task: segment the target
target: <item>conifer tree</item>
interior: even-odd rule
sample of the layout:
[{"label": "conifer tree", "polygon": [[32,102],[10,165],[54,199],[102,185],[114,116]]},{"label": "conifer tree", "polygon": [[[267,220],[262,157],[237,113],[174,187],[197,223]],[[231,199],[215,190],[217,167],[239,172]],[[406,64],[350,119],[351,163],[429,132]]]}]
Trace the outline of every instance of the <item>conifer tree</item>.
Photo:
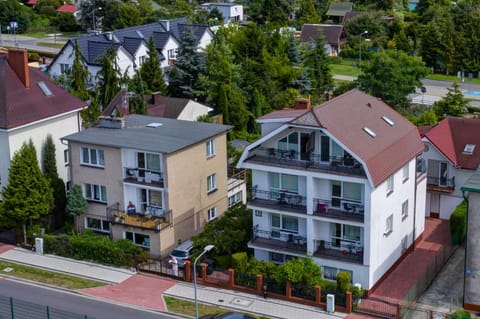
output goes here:
[{"label": "conifer tree", "polygon": [[84,101],[88,99],[89,95],[87,88],[87,84],[89,73],[85,64],[82,56],[80,50],[77,39],[75,41],[73,50],[69,58],[71,59],[73,56],[73,63],[71,68],[67,70],[67,91],[80,99]]},{"label": "conifer tree", "polygon": [[40,217],[49,213],[53,199],[52,190],[47,179],[42,174],[37,158],[35,148],[31,139],[28,143],[24,143],[20,149],[15,153],[11,162],[7,184],[2,191],[3,202],[1,207],[0,224],[7,227],[22,228],[25,244],[27,240],[26,233],[26,224],[31,221],[38,220]]},{"label": "conifer tree", "polygon": [[106,107],[115,96],[120,89],[121,76],[119,68],[117,63],[115,49],[113,41],[112,41],[111,45],[104,55],[99,58],[100,65],[101,67],[97,74],[98,81],[98,85],[97,89],[98,93],[100,108],[102,110]]},{"label": "conifer tree", "polygon": [[75,225],[77,230],[79,229],[79,216],[86,213],[88,210],[88,204],[86,200],[83,196],[82,190],[79,185],[75,184],[72,189],[68,196],[67,200],[66,211],[69,215],[73,217],[75,221]]},{"label": "conifer tree", "polygon": [[167,89],[158,54],[153,36],[149,38],[148,51],[148,57],[145,61],[140,68],[141,78],[144,85],[145,93],[159,92],[163,95],[166,95]]}]

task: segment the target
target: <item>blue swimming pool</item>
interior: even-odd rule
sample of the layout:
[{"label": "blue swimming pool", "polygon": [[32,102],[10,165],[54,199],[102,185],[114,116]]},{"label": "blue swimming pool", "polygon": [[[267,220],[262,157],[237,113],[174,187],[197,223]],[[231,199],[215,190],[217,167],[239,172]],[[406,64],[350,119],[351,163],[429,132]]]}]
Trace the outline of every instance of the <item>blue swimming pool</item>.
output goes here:
[{"label": "blue swimming pool", "polygon": [[464,92],[464,94],[469,95],[471,95],[480,96],[480,91],[474,90],[468,90]]}]

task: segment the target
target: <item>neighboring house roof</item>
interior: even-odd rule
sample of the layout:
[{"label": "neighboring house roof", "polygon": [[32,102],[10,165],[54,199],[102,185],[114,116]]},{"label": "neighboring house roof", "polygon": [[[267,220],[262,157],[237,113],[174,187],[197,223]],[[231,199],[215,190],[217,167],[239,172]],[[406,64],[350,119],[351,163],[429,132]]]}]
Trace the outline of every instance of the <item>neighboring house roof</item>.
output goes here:
[{"label": "neighboring house roof", "polygon": [[[154,94],[145,95],[144,98],[147,103],[147,114],[152,116],[167,117],[165,118],[177,119],[188,105],[194,101],[184,98],[179,98],[163,96],[159,93],[152,93]],[[107,106],[101,114],[105,116],[111,116],[113,115],[123,117],[129,115],[128,102],[129,93],[125,90],[121,90]],[[207,106],[203,106],[210,111],[213,110]],[[194,103],[201,104],[196,102]]]},{"label": "neighboring house roof", "polygon": [[36,68],[28,67],[27,53],[23,50],[11,50],[8,51],[8,56],[0,53],[0,129],[11,129],[67,113],[78,111],[86,107],[86,103],[70,94],[60,87],[52,82],[43,72]]},{"label": "neighboring house roof", "polygon": [[[87,63],[93,65],[99,65],[100,63],[100,58],[105,55],[107,51],[111,48],[112,44],[111,42],[97,42],[89,41],[87,44],[88,51],[87,52]],[[116,52],[120,49],[121,45],[117,43],[113,43],[114,48]]]},{"label": "neighboring house roof", "polygon": [[290,119],[292,120],[300,116],[309,111],[310,110],[304,109],[282,109],[284,110],[279,110],[271,112],[257,119],[258,123],[275,121],[276,120],[281,120]]},{"label": "neighboring house roof", "polygon": [[[457,168],[476,170],[480,163],[480,120],[476,119],[471,119],[451,117],[447,117],[436,125],[421,128],[422,136],[426,138],[432,144]],[[474,145],[472,153],[465,152],[465,148],[467,144]]]},{"label": "neighboring house roof", "polygon": [[27,0],[29,1],[25,4],[33,6],[37,4],[37,0]]},{"label": "neighboring house roof", "polygon": [[343,25],[345,25],[348,21],[352,20],[361,15],[365,14],[367,12],[349,11],[351,12],[346,12],[343,18]]},{"label": "neighboring house roof", "polygon": [[126,49],[130,54],[135,55],[135,52],[136,54],[138,48],[143,41],[145,41],[144,39],[136,37],[124,37],[123,40],[123,44]]},{"label": "neighboring house roof", "polygon": [[304,24],[301,31],[300,36],[300,41],[305,42],[315,42],[318,38],[319,32],[323,33],[325,43],[339,45],[343,29],[343,25],[314,24]]},{"label": "neighboring house roof", "polygon": [[[125,127],[116,129],[99,127],[90,128],[74,134],[69,135],[63,138],[68,141],[89,144],[118,148],[130,148],[154,152],[169,154],[183,149],[218,135],[225,133],[233,127],[229,126],[199,122],[185,121],[152,116],[138,115],[133,114],[125,117]],[[153,123],[157,125],[146,126]]]},{"label": "neighboring house roof", "polygon": [[77,10],[76,6],[73,4],[63,4],[63,5],[59,7],[56,11],[59,12],[66,12],[74,14]]},{"label": "neighboring house roof", "polygon": [[[325,129],[333,137],[364,162],[374,186],[377,186],[412,159],[423,151],[424,147],[416,127],[391,108],[381,100],[355,89],[315,107],[311,111],[304,114],[291,122],[293,124]],[[373,132],[373,138],[367,131]]]},{"label": "neighboring house roof", "polygon": [[352,11],[353,6],[353,2],[332,2],[328,10],[325,15],[328,16],[339,16],[343,17],[344,16],[346,12]]}]

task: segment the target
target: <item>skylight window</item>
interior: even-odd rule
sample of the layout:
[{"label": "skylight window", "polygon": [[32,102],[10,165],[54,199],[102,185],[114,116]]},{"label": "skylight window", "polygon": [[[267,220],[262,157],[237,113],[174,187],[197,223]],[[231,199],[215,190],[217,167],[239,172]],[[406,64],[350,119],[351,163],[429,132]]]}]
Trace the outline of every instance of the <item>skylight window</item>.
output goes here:
[{"label": "skylight window", "polygon": [[475,145],[471,144],[466,144],[464,150],[462,151],[466,154],[473,154],[474,148],[475,150]]},{"label": "skylight window", "polygon": [[390,119],[386,116],[382,116],[382,118],[388,125],[393,126],[394,126],[395,123]]},{"label": "skylight window", "polygon": [[368,127],[364,127],[363,130],[369,135],[373,138],[375,138],[377,136],[376,133],[369,128]]},{"label": "skylight window", "polygon": [[144,38],[144,36],[140,30],[136,30],[137,35],[142,38]]},{"label": "skylight window", "polygon": [[152,128],[156,128],[162,125],[162,123],[154,122],[148,124],[145,126]]},{"label": "skylight window", "polygon": [[47,96],[52,96],[53,94],[44,81],[41,81],[37,83],[40,88],[46,97]]}]

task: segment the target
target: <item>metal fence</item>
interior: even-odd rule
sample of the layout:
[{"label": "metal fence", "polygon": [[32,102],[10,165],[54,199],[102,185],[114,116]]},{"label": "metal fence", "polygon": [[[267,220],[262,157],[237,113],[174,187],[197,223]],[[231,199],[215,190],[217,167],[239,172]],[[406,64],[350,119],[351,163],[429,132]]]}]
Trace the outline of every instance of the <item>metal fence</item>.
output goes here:
[{"label": "metal fence", "polygon": [[243,274],[241,273],[235,272],[235,276],[234,281],[235,279],[235,285],[244,287],[256,290],[257,288],[257,279],[256,275],[248,274],[247,273]]},{"label": "metal fence", "polygon": [[0,296],[0,318],[19,319],[33,319],[31,318],[40,319],[95,319],[94,317],[90,316],[73,313],[48,306],[41,305],[17,299],[10,297]]}]

